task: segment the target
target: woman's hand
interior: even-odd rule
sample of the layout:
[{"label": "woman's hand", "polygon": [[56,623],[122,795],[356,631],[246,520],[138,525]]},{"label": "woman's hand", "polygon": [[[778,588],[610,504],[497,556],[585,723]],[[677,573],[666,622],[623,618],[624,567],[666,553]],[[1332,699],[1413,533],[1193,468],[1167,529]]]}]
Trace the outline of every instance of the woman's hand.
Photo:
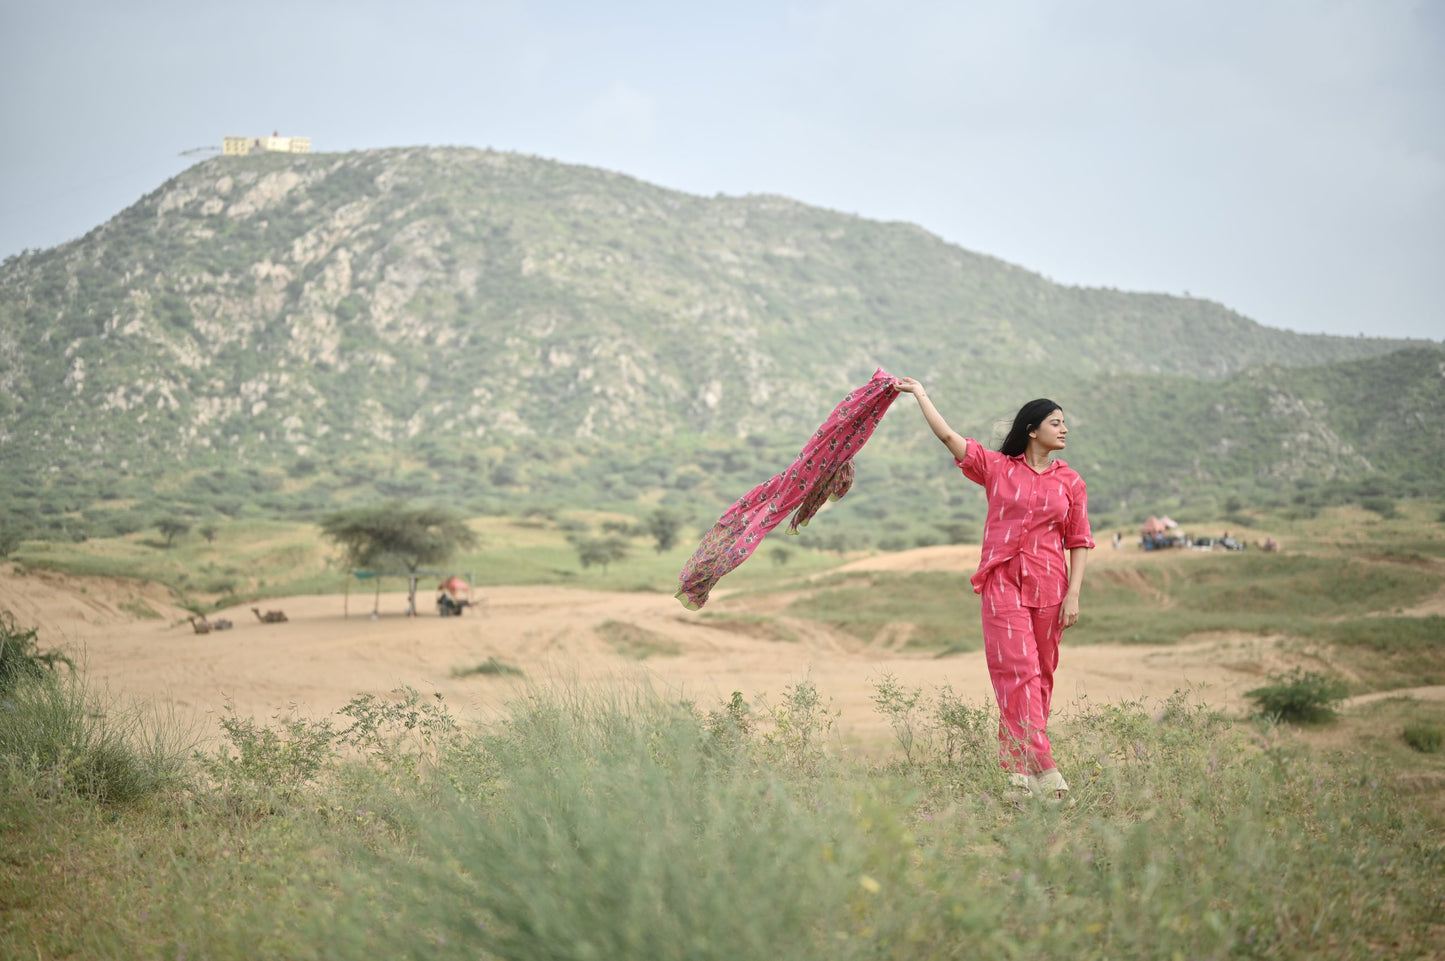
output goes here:
[{"label": "woman's hand", "polygon": [[893,387],[898,391],[912,393],[916,395],[926,395],[926,391],[920,382],[910,377],[900,377],[895,380]]},{"label": "woman's hand", "polygon": [[1075,595],[1067,594],[1060,609],[1059,621],[1064,631],[1078,623],[1080,612],[1079,598]]}]

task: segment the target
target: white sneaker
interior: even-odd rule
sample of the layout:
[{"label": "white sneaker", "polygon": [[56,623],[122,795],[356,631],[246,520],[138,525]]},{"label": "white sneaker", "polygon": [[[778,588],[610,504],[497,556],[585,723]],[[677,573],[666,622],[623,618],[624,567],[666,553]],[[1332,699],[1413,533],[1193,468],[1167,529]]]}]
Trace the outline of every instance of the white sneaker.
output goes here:
[{"label": "white sneaker", "polygon": [[1052,804],[1059,804],[1066,803],[1069,799],[1070,788],[1067,782],[1057,768],[1052,768],[1039,774],[1030,776],[1028,780],[1031,793]]}]

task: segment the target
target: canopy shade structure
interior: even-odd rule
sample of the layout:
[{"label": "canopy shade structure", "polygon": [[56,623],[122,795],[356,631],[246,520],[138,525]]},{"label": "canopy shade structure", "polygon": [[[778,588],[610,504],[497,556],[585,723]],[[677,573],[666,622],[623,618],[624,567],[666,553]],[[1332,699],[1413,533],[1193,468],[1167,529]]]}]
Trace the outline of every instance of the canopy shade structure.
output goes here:
[{"label": "canopy shade structure", "polygon": [[425,569],[393,571],[383,570],[353,569],[348,572],[344,597],[343,617],[349,617],[349,592],[352,578],[363,581],[374,580],[376,584],[372,617],[379,617],[379,600],[382,579],[390,577],[403,578],[408,581],[408,616],[416,616],[415,594],[418,582],[424,578],[443,578],[436,590],[445,590],[454,598],[460,590],[470,595],[474,577],[473,572],[467,571],[464,578],[452,571]]}]

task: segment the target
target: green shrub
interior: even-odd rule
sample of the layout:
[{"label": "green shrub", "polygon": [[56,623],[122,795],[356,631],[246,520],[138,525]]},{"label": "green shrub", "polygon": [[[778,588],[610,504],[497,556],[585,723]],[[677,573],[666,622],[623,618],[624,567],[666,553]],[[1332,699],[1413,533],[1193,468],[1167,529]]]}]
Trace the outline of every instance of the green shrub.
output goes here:
[{"label": "green shrub", "polygon": [[805,679],[783,689],[779,704],[767,707],[765,715],[772,725],[764,730],[762,741],[770,758],[793,769],[810,772],[817,770],[822,761],[826,743],[841,712],[834,708],[832,700],[824,698],[811,680]]},{"label": "green shrub", "polygon": [[289,800],[316,778],[335,756],[334,733],[330,719],[315,721],[294,716],[279,719],[277,727],[259,724],[251,717],[242,718],[236,715],[233,706],[228,705],[225,716],[219,722],[229,743],[219,746],[210,754],[196,753],[195,758],[204,773],[235,798],[244,802],[257,801],[268,804],[271,799]]},{"label": "green shrub", "polygon": [[1392,519],[1401,516],[1394,501],[1388,497],[1374,496],[1372,497],[1365,497],[1360,500],[1361,507],[1386,519]]},{"label": "green shrub", "polygon": [[922,759],[931,745],[926,735],[920,739],[920,730],[928,731],[919,724],[919,707],[923,697],[922,688],[902,686],[892,672],[885,672],[879,681],[874,683],[874,692],[872,697],[876,710],[887,718],[900,748],[904,751],[905,764],[911,765],[915,763],[915,743],[920,741],[918,759]]},{"label": "green shrub", "polygon": [[1245,692],[1245,696],[1255,702],[1260,714],[1293,723],[1318,723],[1335,718],[1337,705],[1348,694],[1348,687],[1344,681],[1297,667],[1288,674],[1271,673],[1271,683]]},{"label": "green shrub", "polygon": [[373,766],[391,773],[403,772],[415,780],[427,765],[433,765],[459,732],[456,720],[446,708],[439,692],[426,699],[416,690],[408,686],[393,690],[389,698],[380,698],[370,694],[357,695],[337,713],[352,722],[337,734],[336,743],[357,749]]},{"label": "green shrub", "polygon": [[26,537],[26,531],[10,524],[0,524],[0,559],[6,558],[17,549]]},{"label": "green shrub", "polygon": [[45,796],[73,795],[102,802],[125,803],[150,795],[179,777],[191,742],[179,726],[140,709],[97,703],[77,676],[45,673],[22,677],[0,698],[0,782],[13,777],[29,785],[33,792]]},{"label": "green shrub", "polygon": [[23,679],[40,679],[47,669],[53,671],[57,665],[63,663],[73,670],[74,665],[64,654],[57,650],[40,651],[37,641],[37,630],[33,628],[22,630],[16,626],[13,616],[7,611],[0,611],[0,694],[10,691]]},{"label": "green shrub", "polygon": [[1402,736],[1406,744],[1417,751],[1429,754],[1439,753],[1445,740],[1445,727],[1438,723],[1422,721],[1409,724],[1403,729]]}]

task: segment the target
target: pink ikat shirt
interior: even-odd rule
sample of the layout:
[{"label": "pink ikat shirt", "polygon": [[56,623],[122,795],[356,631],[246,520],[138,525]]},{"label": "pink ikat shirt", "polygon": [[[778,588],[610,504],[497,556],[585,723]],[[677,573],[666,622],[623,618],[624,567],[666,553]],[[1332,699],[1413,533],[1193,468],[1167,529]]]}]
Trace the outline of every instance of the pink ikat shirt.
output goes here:
[{"label": "pink ikat shirt", "polygon": [[1025,606],[1044,608],[1061,603],[1067,593],[1068,575],[1064,550],[1080,547],[1095,548],[1087,513],[1086,485],[1080,476],[1063,461],[1055,460],[1040,474],[1028,466],[1021,455],[1013,457],[989,449],[968,437],[965,458],[955,461],[965,476],[984,487],[988,508],[979,567],[971,580],[975,593],[982,593],[993,571],[1018,557],[1019,589]]}]

